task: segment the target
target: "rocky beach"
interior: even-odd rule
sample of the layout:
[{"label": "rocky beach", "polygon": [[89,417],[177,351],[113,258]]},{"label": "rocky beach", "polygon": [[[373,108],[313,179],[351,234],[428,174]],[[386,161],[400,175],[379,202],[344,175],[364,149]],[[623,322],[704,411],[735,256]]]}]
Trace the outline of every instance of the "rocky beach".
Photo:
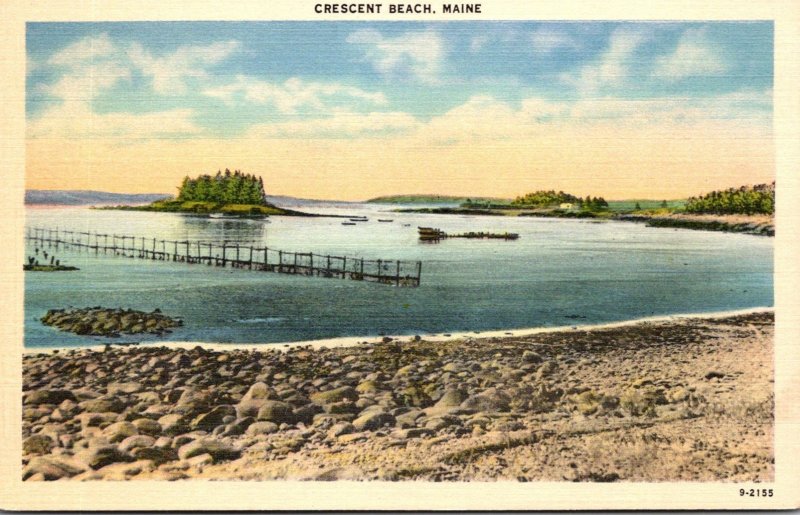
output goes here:
[{"label": "rocky beach", "polygon": [[558,481],[772,481],[774,473],[773,434],[773,311],[756,311],[744,314],[674,318],[613,326],[546,331],[533,334],[462,337],[437,342],[424,337],[384,338],[343,347],[265,346],[257,350],[150,345],[28,352],[23,359],[23,480],[176,480],[193,479],[289,480]]}]

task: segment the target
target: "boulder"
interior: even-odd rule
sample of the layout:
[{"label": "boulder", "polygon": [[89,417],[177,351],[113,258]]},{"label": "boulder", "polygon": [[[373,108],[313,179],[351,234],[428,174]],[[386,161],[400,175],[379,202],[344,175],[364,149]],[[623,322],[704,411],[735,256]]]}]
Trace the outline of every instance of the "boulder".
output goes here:
[{"label": "boulder", "polygon": [[345,386],[334,389],[315,393],[310,396],[312,402],[323,405],[328,404],[345,401],[345,400],[354,401],[358,399],[358,393],[352,386]]},{"label": "boulder", "polygon": [[22,446],[24,454],[41,455],[48,454],[54,446],[54,441],[48,436],[40,434],[36,434],[29,437],[24,440]]},{"label": "boulder", "polygon": [[114,443],[120,442],[129,437],[138,434],[138,430],[134,424],[126,421],[112,423],[103,430],[103,436],[107,438],[109,442]]},{"label": "boulder", "polygon": [[232,416],[236,414],[236,411],[234,407],[229,405],[220,405],[210,411],[195,418],[190,425],[192,430],[201,429],[210,432],[216,427],[224,424],[224,418],[228,416]]},{"label": "boulder", "polygon": [[381,412],[370,412],[354,420],[352,424],[357,431],[373,431],[381,428],[385,425],[393,425],[395,422],[395,417],[389,413]]},{"label": "boulder", "polygon": [[72,477],[86,471],[86,466],[74,460],[61,456],[49,456],[36,457],[32,458],[28,464],[23,468],[22,475],[22,480],[37,479],[41,479],[49,481]]},{"label": "boulder", "polygon": [[143,388],[142,383],[134,382],[122,382],[120,383],[109,383],[106,388],[108,395],[131,394],[140,392]]},{"label": "boulder", "polygon": [[133,420],[133,424],[136,428],[139,434],[142,434],[156,436],[160,435],[162,430],[161,425],[156,421],[151,419],[145,418],[140,418]]},{"label": "boulder", "polygon": [[489,412],[504,411],[508,411],[511,398],[508,394],[495,388],[490,388],[479,394],[469,397],[461,403],[461,407],[478,411]]},{"label": "boulder", "polygon": [[145,447],[152,447],[155,443],[156,439],[151,436],[143,435],[134,435],[126,438],[119,443],[118,448],[121,452],[129,453],[136,448]]},{"label": "boulder", "polygon": [[75,455],[75,460],[95,470],[99,469],[112,463],[132,461],[132,457],[118,450],[116,446],[112,445],[99,445],[92,446],[79,452]]},{"label": "boulder", "polygon": [[66,400],[76,401],[76,399],[72,392],[68,390],[60,390],[56,389],[52,390],[42,389],[44,390],[35,390],[28,393],[24,396],[23,404],[28,405],[49,404],[58,405]]},{"label": "boulder", "polygon": [[177,454],[174,449],[167,447],[137,447],[132,450],[131,453],[134,458],[138,460],[152,460],[157,465],[177,459]]},{"label": "boulder", "polygon": [[173,436],[185,433],[189,431],[189,427],[185,422],[183,415],[179,414],[168,414],[158,419],[158,424],[162,427],[161,433],[165,435]]},{"label": "boulder", "polygon": [[260,421],[252,424],[247,428],[246,433],[249,436],[255,436],[263,434],[270,434],[274,433],[278,431],[278,426],[276,423],[267,421]]},{"label": "boulder", "polygon": [[252,385],[236,406],[236,410],[238,418],[255,417],[260,409],[266,401],[276,397],[273,391],[263,382],[258,382]]},{"label": "boulder", "polygon": [[117,398],[100,397],[102,398],[86,400],[79,403],[79,407],[85,412],[92,412],[99,413],[108,412],[121,413],[126,407],[124,403]]},{"label": "boulder", "polygon": [[292,406],[289,404],[281,401],[267,400],[261,407],[258,412],[256,418],[259,421],[267,421],[274,422],[279,425],[283,423],[291,424],[294,423],[295,419]]},{"label": "boulder", "polygon": [[240,452],[218,440],[209,438],[201,438],[188,443],[180,447],[178,451],[178,457],[182,460],[186,460],[206,453],[211,455],[216,460],[235,459],[239,457]]}]

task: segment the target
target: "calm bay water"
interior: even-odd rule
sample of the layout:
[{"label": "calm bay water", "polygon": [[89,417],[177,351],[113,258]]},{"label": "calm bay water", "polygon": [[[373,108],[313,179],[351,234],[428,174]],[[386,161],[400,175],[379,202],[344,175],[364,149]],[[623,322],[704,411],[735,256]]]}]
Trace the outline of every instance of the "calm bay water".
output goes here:
[{"label": "calm bay water", "polygon": [[[339,218],[273,217],[267,222],[254,220],[219,220],[164,213],[89,210],[85,208],[27,208],[27,225],[183,240],[234,240],[282,250],[336,254],[371,259],[423,260],[422,281],[420,288],[396,288],[378,284],[122,258],[59,250],[56,255],[64,263],[80,267],[80,272],[25,273],[25,345],[29,347],[89,345],[107,341],[145,341],[154,337],[124,337],[114,340],[61,333],[37,321],[50,308],[99,306],[131,308],[148,311],[159,308],[166,314],[183,318],[186,326],[157,340],[247,343],[268,343],[361,335],[442,333],[610,322],[655,315],[719,311],[773,305],[773,239],[746,235],[654,228],[632,223],[526,218],[452,216],[390,213],[386,206],[359,205],[304,208],[309,211],[368,216],[371,221],[343,227]],[[416,226],[437,226],[449,232],[475,230],[519,232],[517,242],[454,239],[435,244],[419,244]],[[379,223],[376,218],[393,218],[393,223]]]}]

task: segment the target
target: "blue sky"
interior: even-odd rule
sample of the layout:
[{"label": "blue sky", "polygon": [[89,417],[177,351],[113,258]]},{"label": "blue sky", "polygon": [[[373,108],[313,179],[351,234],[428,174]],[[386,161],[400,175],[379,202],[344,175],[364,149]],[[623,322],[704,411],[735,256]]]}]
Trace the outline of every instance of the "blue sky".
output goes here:
[{"label": "blue sky", "polygon": [[767,22],[700,23],[470,22],[415,23],[317,22],[150,22],[142,23],[29,23],[26,48],[33,67],[27,82],[28,115],[34,118],[64,99],[51,87],[75,69],[52,58],[73,47],[93,38],[96,42],[93,63],[114,63],[118,68],[101,70],[114,78],[113,84],[101,87],[91,102],[95,112],[145,113],[185,107],[194,109],[196,123],[220,136],[238,134],[251,124],[271,120],[300,119],[320,113],[320,104],[298,103],[292,107],[279,104],[278,92],[251,93],[261,85],[283,85],[292,78],[306,84],[336,84],[344,89],[320,98],[325,109],[347,108],[363,112],[402,111],[422,120],[439,115],[479,94],[514,104],[532,96],[559,101],[574,101],[589,98],[649,99],[669,97],[702,99],[739,91],[763,91],[772,89],[772,24]]},{"label": "blue sky", "polygon": [[569,123],[573,134],[584,127],[597,126],[599,135],[622,125],[636,128],[639,134],[678,134],[678,127],[701,126],[734,140],[753,137],[736,132],[749,127],[768,132],[772,120],[773,30],[772,22],[659,23],[629,22],[468,22],[189,22],[89,23],[28,23],[26,39],[28,63],[27,88],[28,140],[100,141],[119,146],[145,142],[211,139],[223,141],[328,140],[384,140],[380,145],[467,145],[491,139],[524,143],[544,129],[562,130]]}]

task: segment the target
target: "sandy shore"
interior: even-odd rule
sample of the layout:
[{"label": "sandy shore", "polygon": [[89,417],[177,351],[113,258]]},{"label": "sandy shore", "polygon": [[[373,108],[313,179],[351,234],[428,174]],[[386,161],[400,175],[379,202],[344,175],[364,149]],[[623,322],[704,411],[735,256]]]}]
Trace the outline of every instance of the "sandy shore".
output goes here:
[{"label": "sandy shore", "polygon": [[[279,350],[283,351],[298,348],[327,349],[356,346],[371,342],[380,342],[385,337],[365,336],[349,336],[345,337],[270,343],[223,343],[199,341],[155,341],[132,344],[111,341],[107,344],[103,344],[84,347],[66,347],[62,346],[26,348],[23,354],[35,354],[55,352],[67,352],[83,349],[97,352],[104,351],[109,344],[120,350],[144,347],[161,346],[189,350],[199,346],[209,350],[218,351],[246,350],[250,351]],[[646,317],[630,320],[597,324],[564,325],[560,326],[523,328],[489,331],[474,331],[433,334],[426,334],[419,337],[429,342],[442,342],[470,338],[486,338],[525,337],[543,333],[585,331],[623,327],[646,323],[674,321],[687,318],[701,318],[710,319],[757,313],[774,312],[774,307],[756,307],[747,309],[700,313],[688,313]],[[409,335],[387,335],[392,340],[414,339]]]},{"label": "sandy shore", "polygon": [[582,481],[770,481],[773,477],[773,311],[758,311],[690,317],[679,316],[599,326],[428,337],[366,343],[346,341],[291,345],[280,349],[149,345],[25,354],[23,361],[23,476],[26,480],[63,479],[314,479]]}]

